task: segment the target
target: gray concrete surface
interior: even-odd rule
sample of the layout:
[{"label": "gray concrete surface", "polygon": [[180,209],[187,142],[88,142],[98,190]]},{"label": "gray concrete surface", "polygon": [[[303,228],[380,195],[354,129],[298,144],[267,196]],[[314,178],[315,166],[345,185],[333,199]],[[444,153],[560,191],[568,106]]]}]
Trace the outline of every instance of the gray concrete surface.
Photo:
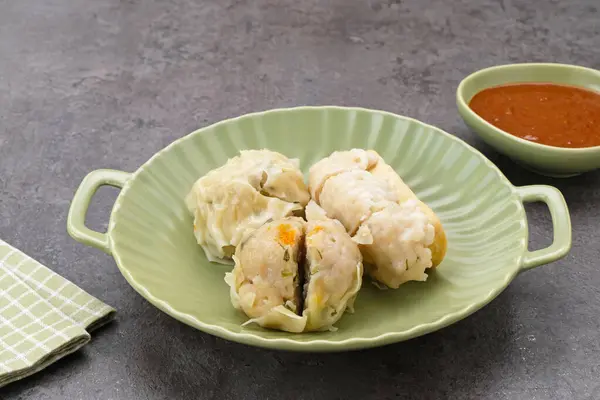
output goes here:
[{"label": "gray concrete surface", "polygon": [[[496,64],[525,61],[556,61],[600,68],[600,3],[596,1],[460,0],[397,1],[359,0],[218,0],[206,1],[178,0],[0,0],[0,236],[119,310],[117,320],[96,334],[89,346],[40,373],[0,390],[1,399],[399,399],[600,399],[600,172],[565,180],[553,180],[528,173],[481,143],[463,124],[455,109],[454,94],[459,80],[476,69]],[[71,197],[86,172],[105,167],[132,171],[169,142],[203,125],[251,111],[302,104],[361,105],[408,115],[436,125],[470,142],[496,162],[514,184],[553,184],[562,190],[571,208],[574,239],[571,254],[563,260],[520,275],[499,298],[473,316],[439,332],[404,343],[367,351],[327,355],[292,354],[256,349],[216,339],[184,325],[153,308],[127,285],[109,256],[75,242],[66,234],[65,221]],[[530,206],[531,247],[546,246],[551,240],[551,225],[545,207]],[[97,195],[89,219],[92,228],[105,229],[116,191],[103,188]]]}]

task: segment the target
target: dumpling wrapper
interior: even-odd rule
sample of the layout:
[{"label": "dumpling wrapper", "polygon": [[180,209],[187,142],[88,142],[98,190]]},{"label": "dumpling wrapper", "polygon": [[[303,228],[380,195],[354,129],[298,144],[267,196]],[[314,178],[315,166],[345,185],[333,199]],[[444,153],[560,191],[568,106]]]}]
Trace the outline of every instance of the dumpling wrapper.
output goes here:
[{"label": "dumpling wrapper", "polygon": [[429,247],[432,254],[432,268],[440,264],[445,256],[447,248],[447,239],[445,231],[439,218],[432,209],[419,199],[416,195],[401,178],[391,166],[385,162],[381,156],[373,150],[369,150],[370,157],[378,161],[371,167],[369,171],[375,178],[385,181],[389,187],[393,188],[400,204],[408,200],[415,200],[420,208],[428,217],[435,230],[435,236],[433,242]]},{"label": "dumpling wrapper", "polygon": [[353,235],[363,222],[373,213],[382,209],[390,202],[397,202],[397,193],[384,182],[373,177],[369,172],[362,170],[349,170],[330,177],[324,184],[320,196],[319,205],[327,211],[327,216],[338,220],[343,224],[349,234]]},{"label": "dumpling wrapper", "polygon": [[376,155],[371,154],[362,149],[354,149],[347,151],[338,151],[334,152],[327,157],[322,159],[313,165],[309,171],[309,189],[312,199],[320,204],[320,195],[326,181],[330,178],[343,172],[358,170],[366,171],[376,163],[378,159]]},{"label": "dumpling wrapper", "polygon": [[303,271],[297,267],[302,255],[305,226],[304,219],[292,217],[270,222],[257,229],[238,247],[234,256],[235,266],[232,272],[226,274],[225,280],[230,287],[230,295],[233,306],[243,311],[250,319],[242,325],[255,323],[263,327],[298,333],[305,329],[307,317],[299,315],[302,299],[301,275]]},{"label": "dumpling wrapper", "polygon": [[353,239],[358,243],[366,263],[366,270],[369,276],[391,288],[397,288],[402,284],[408,281],[424,281],[428,278],[425,269],[432,267],[432,256],[430,247],[434,240],[435,230],[428,217],[420,208],[416,200],[411,199],[401,204],[391,203],[386,208],[371,215],[362,225]]},{"label": "dumpling wrapper", "polygon": [[186,204],[189,210],[194,216],[194,231],[197,241],[201,245],[210,261],[231,264],[231,257],[235,248],[245,236],[268,221],[285,217],[301,211],[308,202],[310,197],[301,172],[298,167],[298,160],[292,160],[278,153],[267,150],[241,150],[240,155],[231,159],[224,165],[210,172],[196,181],[186,199]]},{"label": "dumpling wrapper", "polygon": [[214,190],[226,182],[237,181],[247,183],[263,195],[280,199],[287,202],[300,204],[304,208],[309,201],[310,195],[302,173],[299,168],[299,160],[288,158],[281,153],[264,149],[260,150],[241,150],[240,155],[230,159],[222,166],[211,171],[196,181],[186,200],[189,209],[195,206],[195,195],[200,192]]},{"label": "dumpling wrapper", "polygon": [[259,193],[247,183],[239,182],[224,183],[214,190],[199,193],[194,216],[194,233],[198,242],[203,249],[209,261],[231,264],[230,259],[237,245],[241,243],[242,239],[268,221],[283,218],[302,208],[299,204],[289,203],[276,198],[267,197]]},{"label": "dumpling wrapper", "polygon": [[347,309],[352,310],[354,301],[361,287],[363,270],[362,257],[357,245],[351,238],[339,221],[328,218],[323,210],[311,200],[306,209],[306,213],[308,221],[306,225],[306,250],[304,296],[305,294],[303,315],[307,318],[305,331],[336,330],[333,326],[342,316]]}]

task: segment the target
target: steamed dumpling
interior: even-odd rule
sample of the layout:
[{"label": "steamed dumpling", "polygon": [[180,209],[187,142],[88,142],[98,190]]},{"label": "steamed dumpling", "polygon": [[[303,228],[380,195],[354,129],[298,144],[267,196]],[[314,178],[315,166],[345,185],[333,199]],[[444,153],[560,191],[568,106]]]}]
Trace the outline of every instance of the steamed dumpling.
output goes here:
[{"label": "steamed dumpling", "polygon": [[224,165],[210,172],[196,181],[186,199],[186,204],[189,210],[194,216],[194,231],[197,241],[201,245],[210,261],[229,263],[232,255],[242,238],[268,221],[289,216],[301,211],[308,202],[310,197],[301,172],[298,166],[298,160],[289,159],[281,154],[267,150],[241,150],[240,155],[231,159]]},{"label": "steamed dumpling", "polygon": [[257,229],[239,245],[234,256],[235,266],[232,272],[227,274],[225,280],[229,284],[231,301],[235,308],[241,310],[250,318],[244,325],[254,323],[264,327],[293,332],[335,330],[333,326],[342,316],[347,308],[351,308],[361,286],[363,269],[361,254],[357,244],[353,241],[339,221],[327,218],[323,210],[311,201],[307,208],[308,223],[296,216],[270,222]]},{"label": "steamed dumpling", "polygon": [[354,238],[359,244],[367,266],[367,272],[373,278],[391,288],[398,288],[401,284],[411,280],[418,281],[425,281],[427,277],[425,270],[432,267],[432,253],[430,247],[434,241],[435,231],[426,214],[421,211],[416,201],[411,199],[401,204],[392,203],[382,210],[372,214],[362,225]]},{"label": "steamed dumpling", "polygon": [[347,233],[343,226],[336,220],[327,218],[324,211],[315,203],[311,201],[307,207],[306,212],[308,220],[306,227],[306,249],[304,294],[305,295],[303,316],[307,317],[306,331],[333,329],[333,325],[340,319],[347,308],[351,309],[354,301],[361,287],[363,270],[362,257],[357,245]]},{"label": "steamed dumpling", "polygon": [[[389,287],[396,288],[401,284],[410,280],[422,281],[427,277],[425,270],[440,263],[444,256],[447,243],[441,224],[433,211],[420,201],[396,173],[375,151],[369,150],[354,149],[346,152],[336,152],[314,165],[310,170],[309,187],[310,193],[319,194],[317,203],[326,211],[328,216],[340,220],[348,232],[359,245],[365,262],[367,272],[371,277]],[[338,160],[356,160],[344,164]]]},{"label": "steamed dumpling", "polygon": [[263,327],[293,332],[301,332],[305,329],[306,317],[299,315],[302,305],[302,296],[301,275],[303,271],[299,268],[298,263],[301,257],[305,226],[304,219],[291,217],[270,222],[257,229],[238,247],[234,256],[235,266],[232,272],[226,274],[225,280],[229,284],[231,300],[234,307],[241,310],[250,318],[245,324],[255,323]]},{"label": "steamed dumpling", "polygon": [[447,247],[447,238],[443,227],[439,218],[432,209],[419,199],[400,177],[392,167],[388,164],[374,151],[369,151],[372,157],[377,159],[375,165],[371,167],[370,172],[373,176],[379,180],[385,181],[387,185],[394,190],[400,204],[410,200],[416,201],[419,208],[427,217],[429,221],[433,226],[435,231],[435,236],[433,241],[429,247],[432,253],[432,267],[435,267],[441,263],[445,255]]}]

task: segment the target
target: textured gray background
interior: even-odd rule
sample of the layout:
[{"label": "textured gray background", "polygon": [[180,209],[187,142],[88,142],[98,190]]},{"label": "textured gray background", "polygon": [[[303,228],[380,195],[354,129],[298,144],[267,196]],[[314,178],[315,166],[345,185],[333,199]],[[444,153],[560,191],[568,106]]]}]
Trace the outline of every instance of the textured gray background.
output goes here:
[{"label": "textured gray background", "polygon": [[[442,399],[600,399],[600,236],[600,172],[557,181],[527,173],[482,144],[463,124],[456,112],[453,94],[460,79],[483,66],[520,61],[557,61],[600,68],[600,4],[597,0],[487,1],[231,0],[194,1],[190,0],[0,0],[0,236],[118,309],[118,320],[96,334],[89,346],[36,375],[0,390],[0,398],[65,399],[197,399],[220,398],[273,399],[399,398]],[[185,326],[150,306],[126,284],[110,256],[72,241],[65,231],[65,221],[71,197],[86,172],[105,167],[132,171],[169,142],[203,125],[251,111],[302,104],[361,105],[405,114],[436,125],[474,144],[499,165],[514,184],[545,183],[561,188],[571,208],[574,238],[572,253],[563,260],[519,276],[500,297],[470,318],[439,332],[401,344],[361,352],[327,355],[290,354],[246,347],[216,339]],[[528,206],[533,248],[550,243],[551,227],[545,207]],[[116,190],[101,189],[88,218],[93,229],[105,229]]]}]

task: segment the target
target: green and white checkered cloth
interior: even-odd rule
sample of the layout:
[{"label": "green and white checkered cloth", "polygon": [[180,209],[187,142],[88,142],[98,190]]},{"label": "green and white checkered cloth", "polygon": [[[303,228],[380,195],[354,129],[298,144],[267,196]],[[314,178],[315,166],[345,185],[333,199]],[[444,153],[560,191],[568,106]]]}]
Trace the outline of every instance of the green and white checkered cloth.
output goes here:
[{"label": "green and white checkered cloth", "polygon": [[87,293],[72,283],[0,239],[0,387],[41,370],[55,361],[79,349],[90,340],[90,331],[111,320],[114,316],[115,310]]}]

